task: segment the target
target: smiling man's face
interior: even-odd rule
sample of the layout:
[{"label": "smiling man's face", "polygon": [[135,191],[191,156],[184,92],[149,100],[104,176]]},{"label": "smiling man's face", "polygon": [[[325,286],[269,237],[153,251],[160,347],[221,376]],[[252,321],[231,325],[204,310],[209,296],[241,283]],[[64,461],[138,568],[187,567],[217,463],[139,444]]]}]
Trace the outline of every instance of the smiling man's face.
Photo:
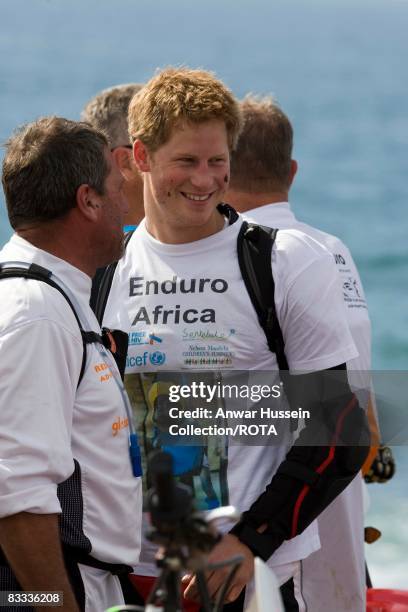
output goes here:
[{"label": "smiling man's face", "polygon": [[147,230],[157,239],[166,243],[184,243],[202,239],[219,231],[223,226],[223,219],[215,207],[221,202],[228,186],[229,176],[229,152],[226,127],[222,120],[210,120],[202,123],[194,124],[185,122],[175,126],[169,140],[152,154],[138,140],[134,148],[135,158],[140,170],[144,173],[144,196]]}]

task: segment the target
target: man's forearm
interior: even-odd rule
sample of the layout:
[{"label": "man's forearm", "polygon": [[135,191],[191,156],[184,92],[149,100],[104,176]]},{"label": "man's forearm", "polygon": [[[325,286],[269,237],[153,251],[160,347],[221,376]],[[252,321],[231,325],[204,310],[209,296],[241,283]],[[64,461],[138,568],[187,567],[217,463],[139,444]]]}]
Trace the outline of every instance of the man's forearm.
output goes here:
[{"label": "man's forearm", "polygon": [[27,591],[62,591],[64,602],[63,609],[75,612],[79,611],[66,571],[61,548],[58,524],[58,515],[52,514],[37,514],[23,512],[0,519],[0,545],[22,588]]}]

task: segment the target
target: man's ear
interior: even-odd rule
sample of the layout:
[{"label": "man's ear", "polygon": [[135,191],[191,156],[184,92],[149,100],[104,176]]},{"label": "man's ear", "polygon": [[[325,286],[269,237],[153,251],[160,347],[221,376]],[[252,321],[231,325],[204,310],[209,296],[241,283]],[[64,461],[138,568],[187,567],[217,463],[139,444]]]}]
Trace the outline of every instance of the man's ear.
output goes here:
[{"label": "man's ear", "polygon": [[134,180],[135,173],[138,174],[138,170],[132,153],[128,148],[122,147],[118,147],[113,149],[112,154],[113,158],[123,177],[127,181]]},{"label": "man's ear", "polygon": [[100,198],[93,188],[87,184],[83,184],[77,189],[76,196],[76,200],[77,208],[88,220],[93,221],[98,220],[100,213],[100,209],[102,205],[99,198]]},{"label": "man's ear", "polygon": [[149,172],[151,168],[150,167],[151,162],[150,155],[146,147],[141,140],[135,140],[133,147],[133,155],[136,165],[140,172]]},{"label": "man's ear", "polygon": [[296,160],[292,159],[291,162],[290,170],[289,183],[289,187],[291,186],[293,182],[298,169],[298,164]]}]

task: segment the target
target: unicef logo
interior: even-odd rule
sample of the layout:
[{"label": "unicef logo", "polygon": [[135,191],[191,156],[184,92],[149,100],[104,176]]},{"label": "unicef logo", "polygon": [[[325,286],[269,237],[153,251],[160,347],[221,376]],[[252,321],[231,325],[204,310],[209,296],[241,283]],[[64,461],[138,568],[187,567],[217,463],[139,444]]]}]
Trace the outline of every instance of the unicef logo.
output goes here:
[{"label": "unicef logo", "polygon": [[155,366],[160,366],[164,364],[166,359],[166,357],[165,353],[158,351],[156,351],[149,354],[149,359],[151,364]]}]

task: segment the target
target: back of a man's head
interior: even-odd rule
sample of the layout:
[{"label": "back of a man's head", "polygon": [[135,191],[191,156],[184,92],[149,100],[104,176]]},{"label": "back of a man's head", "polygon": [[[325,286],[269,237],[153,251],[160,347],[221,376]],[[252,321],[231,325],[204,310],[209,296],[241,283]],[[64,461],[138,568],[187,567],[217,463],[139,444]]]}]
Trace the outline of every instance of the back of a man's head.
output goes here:
[{"label": "back of a man's head", "polygon": [[231,155],[231,173],[230,188],[236,191],[241,191],[249,193],[266,193],[276,191],[287,191],[291,183],[291,168],[293,141],[293,130],[289,120],[272,97],[258,98],[248,96],[240,103],[244,124],[236,148]]},{"label": "back of a man's head", "polygon": [[241,126],[241,115],[238,104],[230,90],[210,72],[185,68],[177,68],[169,67],[156,74],[132,100],[129,107],[129,132],[133,141],[138,139],[143,142],[149,151],[154,152],[168,141],[174,127],[178,126],[184,122],[198,124],[213,120],[222,120],[225,124],[229,146],[231,150],[235,147]]},{"label": "back of a man's head", "polygon": [[102,91],[88,102],[81,114],[81,118],[106,134],[109,140],[115,161],[125,180],[123,192],[129,204],[129,211],[126,217],[127,225],[137,225],[144,216],[143,195],[143,181],[133,160],[130,138],[128,130],[128,110],[130,101],[144,86],[143,84],[131,83],[130,84],[118,85]]},{"label": "back of a man's head", "polygon": [[111,148],[122,146],[128,146],[130,143],[128,132],[127,117],[129,104],[134,95],[142,89],[143,84],[133,83],[119,85],[103,90],[88,101],[81,114],[81,119],[89,123],[98,129],[106,133],[110,141]]},{"label": "back of a man's head", "polygon": [[58,117],[45,117],[19,128],[6,143],[6,153],[3,161],[2,180],[10,223],[15,230],[28,224],[51,221],[62,217],[76,206],[76,192],[81,185],[87,184],[100,194],[104,194],[104,185],[109,169],[105,156],[108,142],[104,134],[85,123],[77,122]]}]

